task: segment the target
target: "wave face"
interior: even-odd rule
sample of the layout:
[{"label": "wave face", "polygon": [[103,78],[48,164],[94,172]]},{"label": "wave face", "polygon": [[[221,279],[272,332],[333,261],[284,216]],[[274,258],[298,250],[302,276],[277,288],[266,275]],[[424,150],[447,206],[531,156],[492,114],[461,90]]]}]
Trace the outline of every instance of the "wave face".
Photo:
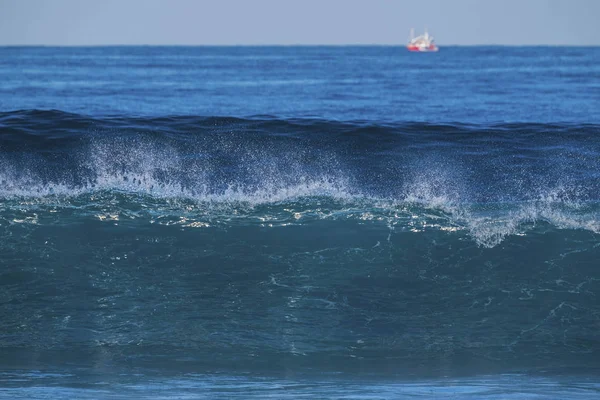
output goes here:
[{"label": "wave face", "polygon": [[134,366],[196,371],[337,372],[426,375],[527,371],[590,371],[599,368],[600,286],[600,125],[564,124],[495,124],[491,125],[349,122],[315,119],[193,117],[92,117],[55,111],[24,110],[0,113],[0,355],[13,368],[29,368],[60,360],[68,365],[126,367]]}]

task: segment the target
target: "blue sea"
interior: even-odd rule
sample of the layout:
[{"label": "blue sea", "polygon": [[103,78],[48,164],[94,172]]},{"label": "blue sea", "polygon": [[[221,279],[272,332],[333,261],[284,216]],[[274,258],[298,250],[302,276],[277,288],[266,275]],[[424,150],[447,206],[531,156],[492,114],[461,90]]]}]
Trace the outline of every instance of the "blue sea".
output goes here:
[{"label": "blue sea", "polygon": [[438,53],[414,54],[399,46],[327,47],[274,47],[0,47],[0,397],[32,399],[201,398],[211,399],[318,398],[353,399],[451,398],[460,399],[592,399],[600,397],[600,47],[442,47]]}]

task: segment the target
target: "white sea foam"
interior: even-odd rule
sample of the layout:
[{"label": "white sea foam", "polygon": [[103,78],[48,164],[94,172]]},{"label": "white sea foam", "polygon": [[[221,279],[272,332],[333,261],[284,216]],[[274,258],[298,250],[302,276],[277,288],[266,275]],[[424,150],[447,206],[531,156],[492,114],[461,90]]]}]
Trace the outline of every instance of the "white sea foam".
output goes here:
[{"label": "white sea foam", "polygon": [[[164,199],[182,199],[199,202],[222,203],[244,203],[255,205],[285,201],[301,197],[326,196],[337,198],[348,198],[352,196],[348,178],[336,168],[334,156],[327,162],[330,167],[323,171],[314,173],[304,166],[299,156],[267,157],[268,149],[241,152],[237,167],[239,176],[222,177],[222,171],[233,166],[217,166],[209,160],[187,160],[176,150],[164,144],[158,145],[148,140],[131,141],[93,142],[82,155],[75,169],[81,177],[73,180],[72,173],[59,174],[63,179],[44,179],[38,170],[44,167],[36,164],[16,165],[6,160],[0,160],[0,199],[27,198],[42,199],[47,197],[58,196],[69,198],[100,191],[112,191]],[[227,143],[221,146],[226,151],[238,152],[235,144]]]},{"label": "white sea foam", "polygon": [[409,203],[416,204],[426,209],[439,210],[446,214],[449,223],[457,225],[468,231],[475,241],[483,247],[493,247],[499,244],[507,237],[513,235],[523,234],[540,222],[544,222],[560,229],[581,229],[600,234],[600,210],[596,205],[576,200],[577,188],[571,189],[563,186],[538,193],[537,199],[518,202],[481,205],[471,204],[461,200],[459,195],[455,192],[448,194],[440,194],[439,189],[433,192],[430,188],[431,181],[418,186],[416,191],[408,191],[403,200]]},{"label": "white sea foam", "polygon": [[[548,189],[537,189],[538,195],[529,200],[482,205],[469,202],[469,189],[461,179],[460,169],[428,164],[404,184],[400,194],[393,196],[380,196],[362,192],[332,156],[323,170],[315,172],[304,165],[300,156],[267,157],[267,151],[242,152],[238,173],[243,176],[238,180],[221,181],[219,168],[209,160],[190,163],[174,149],[142,141],[133,144],[95,143],[84,153],[77,168],[81,176],[79,180],[70,178],[70,174],[63,174],[61,179],[46,179],[34,168],[20,168],[4,160],[0,160],[0,206],[7,205],[20,209],[43,205],[64,208],[101,210],[100,217],[123,213],[135,217],[139,208],[153,210],[164,217],[171,215],[177,221],[183,221],[189,226],[208,226],[207,216],[217,210],[219,215],[246,216],[265,221],[278,221],[282,224],[304,222],[308,219],[355,219],[365,221],[382,221],[388,225],[416,232],[436,229],[447,232],[467,232],[480,247],[495,247],[509,236],[525,234],[541,221],[560,229],[582,229],[600,234],[600,214],[597,205],[582,201],[579,188],[566,185]],[[27,216],[20,216],[14,220],[21,220]]]}]

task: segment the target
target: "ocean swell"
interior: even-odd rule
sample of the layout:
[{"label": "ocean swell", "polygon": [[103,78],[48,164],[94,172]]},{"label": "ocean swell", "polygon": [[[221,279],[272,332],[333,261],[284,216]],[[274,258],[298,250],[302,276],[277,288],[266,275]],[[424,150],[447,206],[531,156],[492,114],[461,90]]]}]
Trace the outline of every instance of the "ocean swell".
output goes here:
[{"label": "ocean swell", "polygon": [[0,331],[2,357],[11,368],[35,369],[49,359],[54,365],[147,367],[201,372],[222,371],[362,372],[418,376],[505,371],[546,371],[552,368],[597,368],[598,285],[597,270],[600,233],[600,129],[596,126],[525,124],[482,126],[292,120],[264,116],[244,119],[213,117],[89,117],[52,111],[22,111],[0,114],[0,276],[3,322]]}]

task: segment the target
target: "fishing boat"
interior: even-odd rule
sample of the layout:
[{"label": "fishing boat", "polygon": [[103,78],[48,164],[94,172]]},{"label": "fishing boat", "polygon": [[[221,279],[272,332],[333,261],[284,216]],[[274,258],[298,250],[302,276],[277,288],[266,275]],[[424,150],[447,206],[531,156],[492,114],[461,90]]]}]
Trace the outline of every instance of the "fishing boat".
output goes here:
[{"label": "fishing boat", "polygon": [[408,51],[419,52],[435,52],[439,50],[438,46],[435,44],[433,36],[429,35],[426,28],[424,34],[414,37],[414,28],[411,28],[409,41],[407,47]]}]

